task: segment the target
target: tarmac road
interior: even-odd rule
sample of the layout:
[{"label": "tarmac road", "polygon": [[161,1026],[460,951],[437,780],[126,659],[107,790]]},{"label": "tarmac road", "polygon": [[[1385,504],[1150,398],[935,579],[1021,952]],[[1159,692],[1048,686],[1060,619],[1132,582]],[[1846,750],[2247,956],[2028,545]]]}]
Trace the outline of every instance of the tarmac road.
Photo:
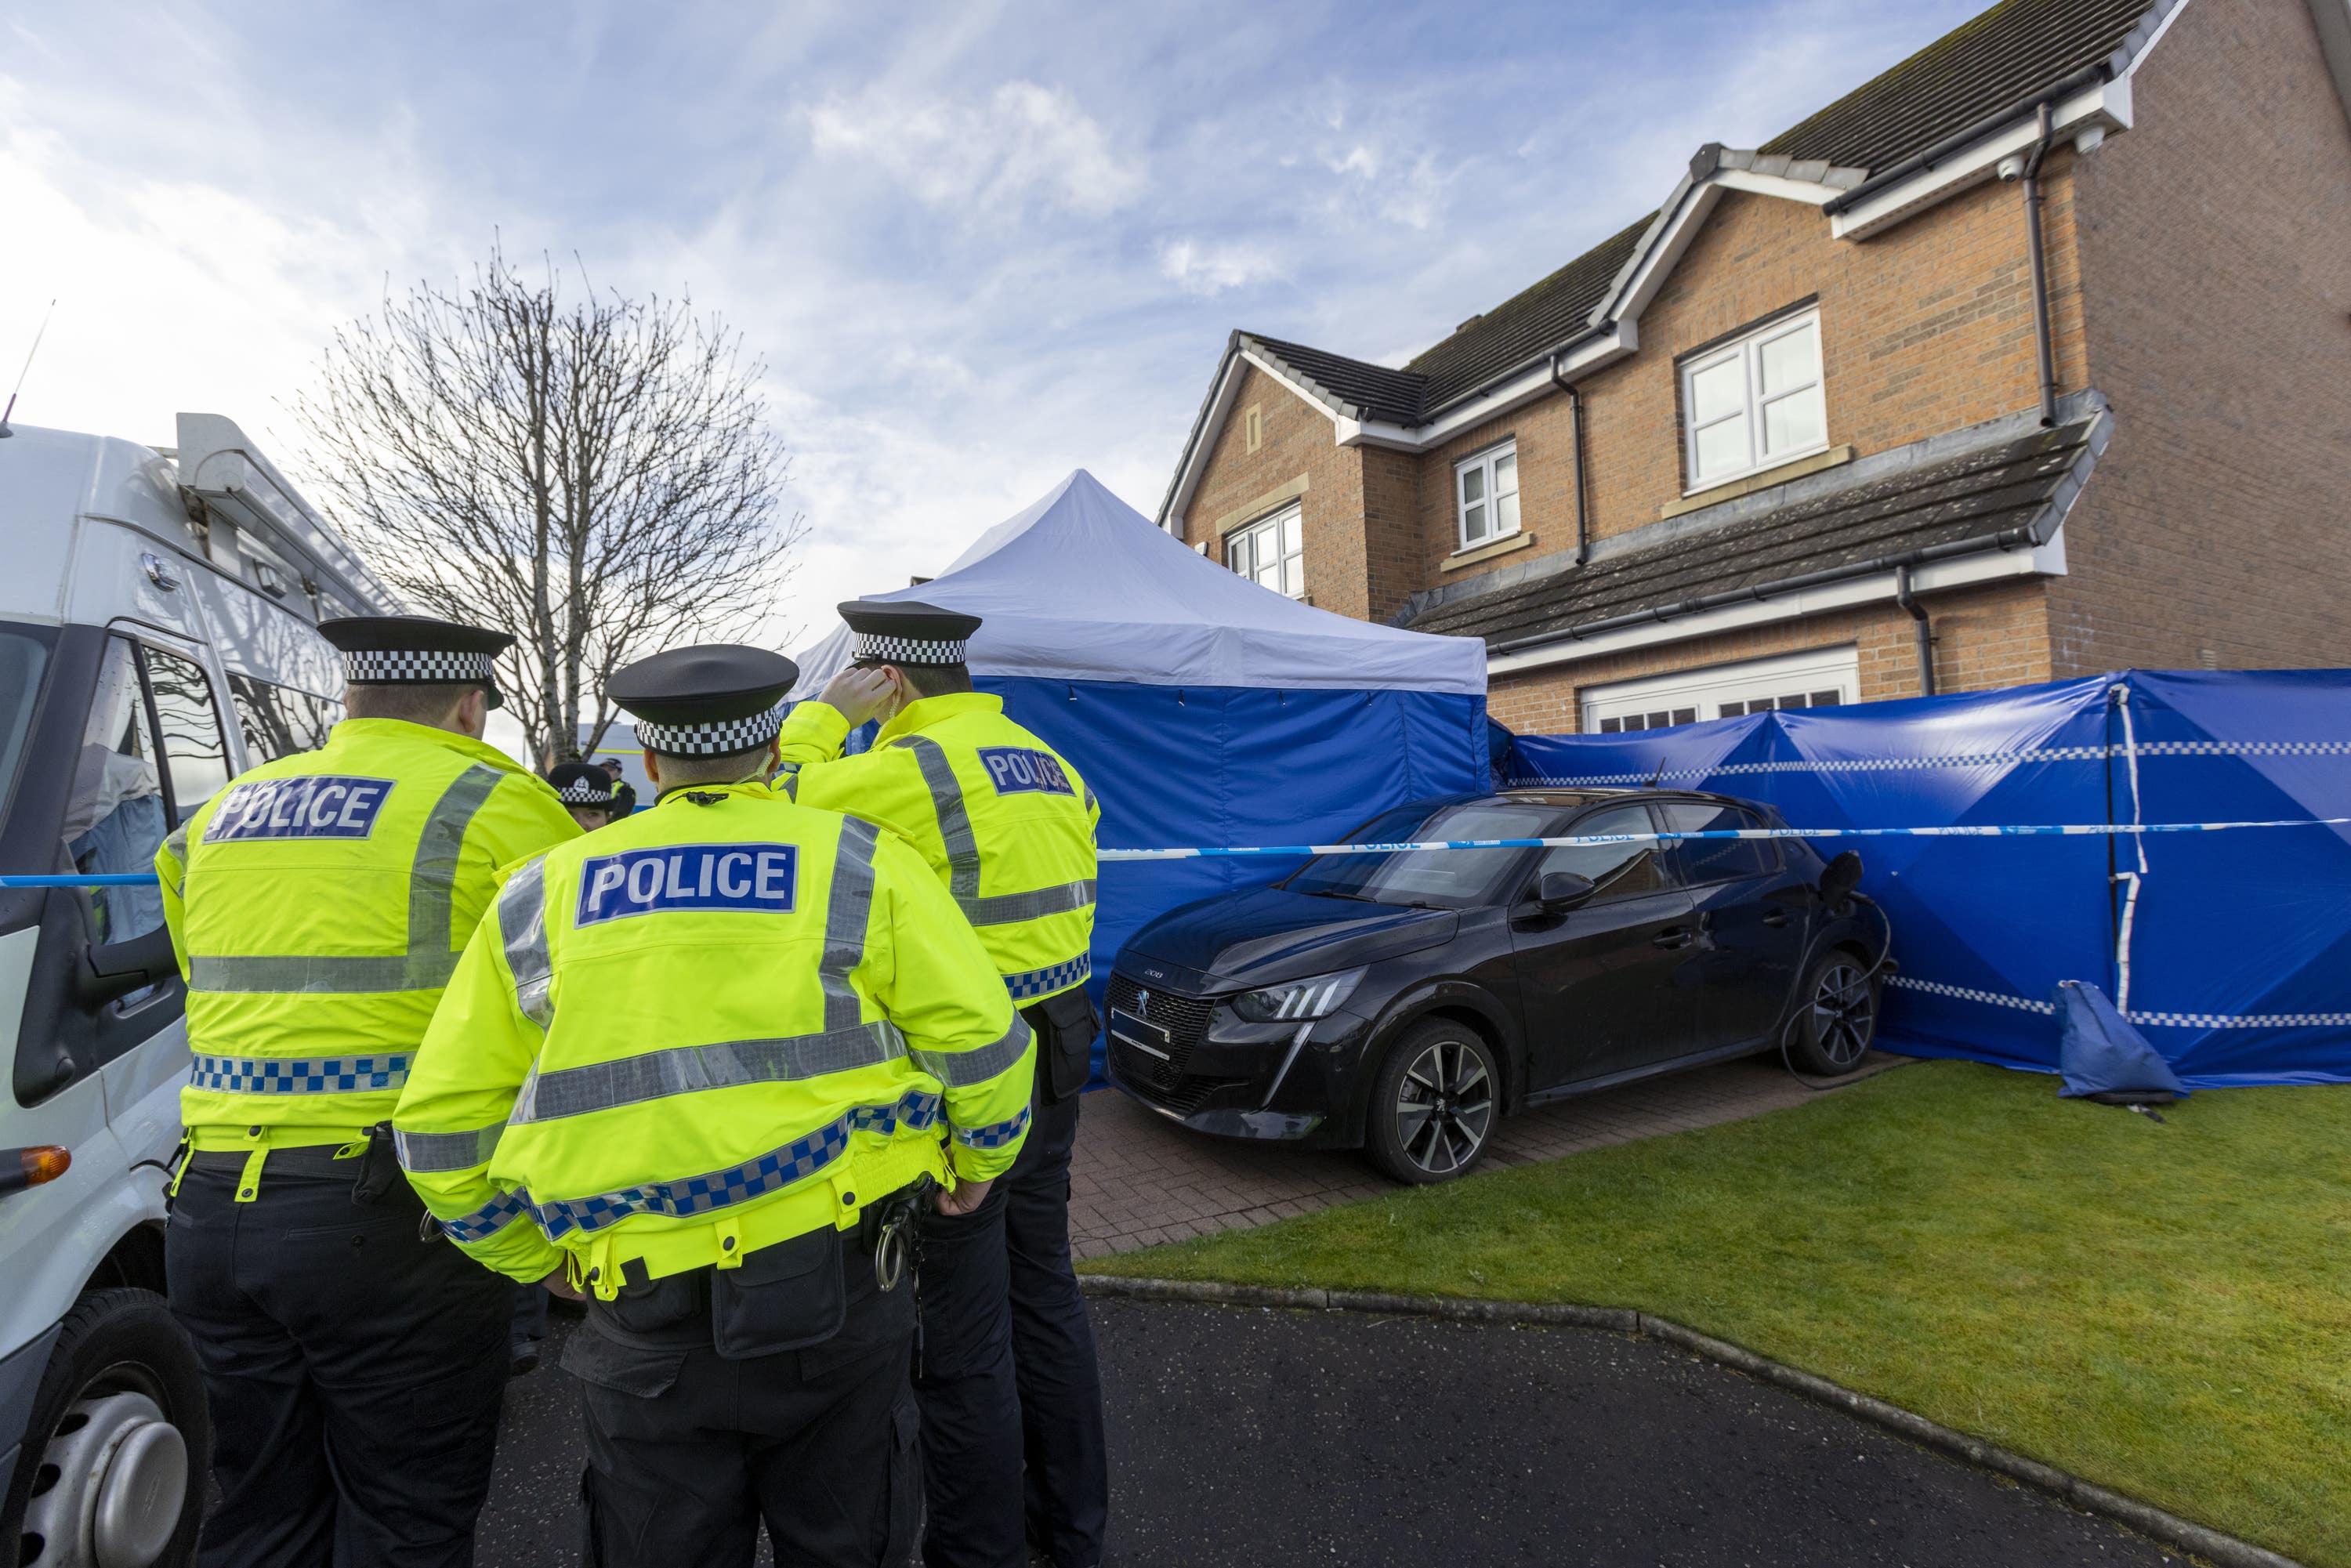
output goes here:
[{"label": "tarmac road", "polygon": [[[1592,1331],[1460,1324],[1413,1319],[1100,1300],[1093,1304],[1102,1351],[1113,1467],[1112,1563],[1128,1568],[1162,1564],[1590,1565],[1593,1568],[2043,1568],[2187,1563],[2179,1553],[1781,1390],[1655,1343]],[[577,1562],[578,1391],[549,1356],[540,1371],[512,1385],[497,1474],[479,1539],[482,1568],[536,1568]]]}]

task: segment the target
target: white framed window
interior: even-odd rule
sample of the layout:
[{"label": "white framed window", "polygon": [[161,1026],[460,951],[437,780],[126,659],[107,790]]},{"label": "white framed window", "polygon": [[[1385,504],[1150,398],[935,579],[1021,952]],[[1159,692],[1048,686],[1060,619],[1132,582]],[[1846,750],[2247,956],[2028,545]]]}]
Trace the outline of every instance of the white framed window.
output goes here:
[{"label": "white framed window", "polygon": [[1580,694],[1584,733],[1610,734],[1639,731],[1776,710],[1836,706],[1858,701],[1858,664],[1855,646],[1846,646],[1748,661],[1591,687]]},{"label": "white framed window", "polygon": [[1302,538],[1301,506],[1293,504],[1267,517],[1227,536],[1225,545],[1227,566],[1238,574],[1294,599],[1305,596],[1302,567]]},{"label": "white framed window", "polygon": [[1682,367],[1681,384],[1688,493],[1698,491],[1826,449],[1828,443],[1823,381],[1819,312],[1814,308],[1776,320],[1737,340],[1692,357]]},{"label": "white framed window", "polygon": [[1459,549],[1469,549],[1519,532],[1520,524],[1519,486],[1515,441],[1506,441],[1456,464],[1456,493]]}]

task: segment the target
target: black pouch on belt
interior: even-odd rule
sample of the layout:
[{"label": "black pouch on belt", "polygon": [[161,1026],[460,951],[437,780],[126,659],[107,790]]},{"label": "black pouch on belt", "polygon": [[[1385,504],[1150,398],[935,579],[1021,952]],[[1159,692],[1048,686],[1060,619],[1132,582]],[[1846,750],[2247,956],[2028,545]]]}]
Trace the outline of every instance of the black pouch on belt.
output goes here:
[{"label": "black pouch on belt", "polygon": [[352,1192],[353,1204],[369,1207],[381,1201],[392,1188],[393,1183],[403,1179],[396,1151],[391,1122],[384,1121],[369,1127],[367,1146],[361,1155]]},{"label": "black pouch on belt", "polygon": [[710,1275],[712,1343],[724,1359],[747,1360],[810,1347],[831,1339],[841,1329],[845,1318],[844,1248],[840,1231],[827,1227],[752,1252],[737,1268],[714,1270]]},{"label": "black pouch on belt", "polygon": [[1091,1075],[1092,1045],[1100,1031],[1099,1018],[1086,988],[1078,985],[1022,1010],[1038,1034],[1038,1082],[1047,1103],[1058,1103],[1083,1091]]}]

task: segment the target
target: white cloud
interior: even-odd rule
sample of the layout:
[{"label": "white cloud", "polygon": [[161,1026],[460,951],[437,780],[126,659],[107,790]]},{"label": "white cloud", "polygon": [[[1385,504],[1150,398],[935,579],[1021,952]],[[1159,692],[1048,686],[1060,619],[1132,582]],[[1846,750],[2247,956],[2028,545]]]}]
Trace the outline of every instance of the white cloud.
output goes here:
[{"label": "white cloud", "polygon": [[1186,293],[1204,298],[1283,277],[1283,268],[1268,248],[1253,243],[1204,243],[1186,238],[1163,241],[1158,248],[1160,273]]},{"label": "white cloud", "polygon": [[911,98],[883,88],[826,101],[810,114],[810,142],[818,152],[860,158],[871,162],[929,205],[1001,214],[1040,199],[1081,214],[1101,215],[1131,206],[1147,183],[1140,162],[1117,154],[1102,127],[1064,89],[1016,79],[1002,84],[982,103]]}]

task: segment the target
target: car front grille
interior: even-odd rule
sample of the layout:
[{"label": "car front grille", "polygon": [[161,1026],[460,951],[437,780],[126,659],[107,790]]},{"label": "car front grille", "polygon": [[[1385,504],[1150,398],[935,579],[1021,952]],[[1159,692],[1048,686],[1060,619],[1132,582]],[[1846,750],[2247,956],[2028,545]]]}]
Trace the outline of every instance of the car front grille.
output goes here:
[{"label": "car front grille", "polygon": [[1120,1039],[1113,1018],[1108,1047],[1112,1065],[1122,1082],[1145,1098],[1180,1114],[1190,1114],[1211,1092],[1248,1081],[1186,1073],[1185,1070],[1192,1051],[1206,1035],[1217,1004],[1215,998],[1193,997],[1145,987],[1124,974],[1113,974],[1107,991],[1111,1008],[1156,1024],[1168,1031],[1167,1057],[1165,1061]]}]

